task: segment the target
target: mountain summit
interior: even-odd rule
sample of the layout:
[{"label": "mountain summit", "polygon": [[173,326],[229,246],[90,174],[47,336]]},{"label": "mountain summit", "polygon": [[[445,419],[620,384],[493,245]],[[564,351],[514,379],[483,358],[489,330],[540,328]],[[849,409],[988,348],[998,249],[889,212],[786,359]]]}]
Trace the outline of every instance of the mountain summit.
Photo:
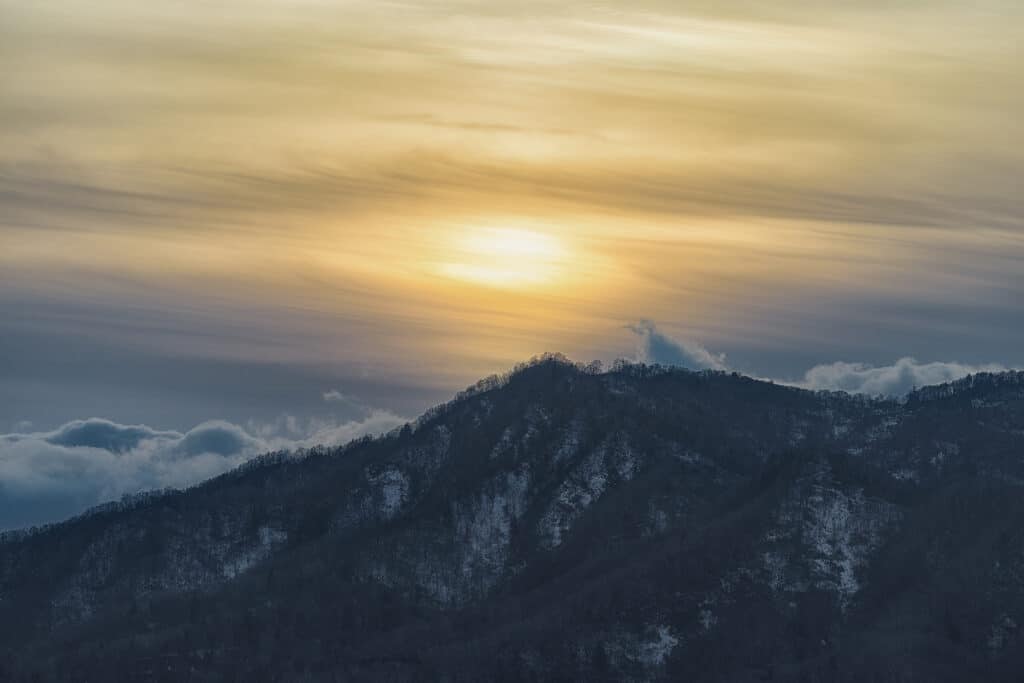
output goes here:
[{"label": "mountain summit", "polygon": [[394,433],[337,448],[270,454],[192,489],[137,497],[31,533],[6,534],[0,542],[0,681],[613,681],[901,681],[1019,680],[1024,652],[1024,373],[984,374],[917,391],[900,401],[806,391],[731,374],[620,364],[607,372],[550,355],[481,383]]}]

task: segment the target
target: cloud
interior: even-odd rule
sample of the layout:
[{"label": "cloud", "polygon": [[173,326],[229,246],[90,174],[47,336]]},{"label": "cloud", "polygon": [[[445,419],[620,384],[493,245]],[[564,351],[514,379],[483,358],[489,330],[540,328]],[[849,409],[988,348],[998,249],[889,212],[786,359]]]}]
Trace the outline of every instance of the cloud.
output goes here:
[{"label": "cloud", "polygon": [[78,420],[67,423],[46,438],[47,442],[56,445],[71,447],[88,447],[104,449],[116,453],[121,453],[137,447],[143,440],[156,439],[179,439],[183,436],[177,432],[169,431],[161,432],[142,425],[121,425],[104,419],[93,418],[86,420]]},{"label": "cloud", "polygon": [[377,434],[386,432],[410,420],[387,410],[377,409],[367,409],[363,418],[342,422],[314,417],[302,418],[285,414],[270,422],[250,421],[246,426],[247,432],[258,437],[271,449],[307,448],[318,445],[333,446],[343,444],[367,434]]},{"label": "cloud", "polygon": [[341,392],[335,389],[332,389],[321,394],[325,402],[336,402],[351,401],[350,398]]},{"label": "cloud", "polygon": [[728,368],[724,354],[714,354],[698,343],[687,340],[678,340],[661,333],[652,321],[641,321],[628,328],[639,337],[637,349],[637,360],[643,363],[682,367],[693,370],[709,369],[724,370]]},{"label": "cloud", "polygon": [[0,434],[0,530],[58,521],[101,503],[146,490],[187,487],[229,470],[266,451],[326,445],[335,446],[367,434],[380,434],[407,421],[403,418],[385,410],[370,410],[364,418],[345,422],[313,419],[303,421],[287,415],[270,424],[251,424],[246,428],[222,420],[205,422],[184,433],[158,430],[144,425],[125,425],[99,418],[71,421],[50,432]]},{"label": "cloud", "polygon": [[229,456],[248,451],[264,448],[266,444],[250,436],[238,426],[222,421],[209,421],[198,426],[186,434],[176,445],[177,452],[189,456],[194,456],[209,453],[225,456]]},{"label": "cloud", "polygon": [[[817,365],[806,371],[802,380],[796,382],[769,378],[764,379],[812,390],[842,391],[873,396],[901,396],[918,387],[941,384],[980,372],[1002,372],[1012,368],[997,363],[971,364],[956,362],[921,362],[911,357],[903,357],[891,365],[879,366],[856,362],[838,362]],[[716,354],[697,343],[673,338],[659,331],[652,321],[642,321],[628,328],[638,336],[637,360],[644,363],[674,366],[695,370],[706,369],[729,370],[724,354]]]},{"label": "cloud", "polygon": [[383,410],[372,410],[365,418],[338,424],[322,424],[306,438],[296,442],[299,447],[308,447],[319,444],[332,445],[342,444],[367,434],[374,434],[386,432],[409,421],[389,411]]},{"label": "cloud", "polygon": [[917,387],[946,383],[977,372],[1001,372],[1010,369],[1000,364],[973,365],[956,362],[938,362],[922,363],[911,357],[905,357],[888,366],[873,366],[863,363],[838,362],[814,366],[806,372],[803,381],[795,384],[804,388],[816,390],[835,390],[879,396],[902,396]]}]

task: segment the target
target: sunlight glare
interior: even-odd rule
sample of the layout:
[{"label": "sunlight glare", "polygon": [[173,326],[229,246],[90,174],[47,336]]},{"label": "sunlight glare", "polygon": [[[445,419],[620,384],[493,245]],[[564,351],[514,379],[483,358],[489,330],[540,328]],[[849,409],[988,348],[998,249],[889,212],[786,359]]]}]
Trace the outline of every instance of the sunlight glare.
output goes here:
[{"label": "sunlight glare", "polygon": [[490,227],[474,229],[463,234],[454,241],[457,260],[443,264],[441,270],[444,275],[457,279],[491,286],[507,288],[520,288],[550,283],[561,272],[565,251],[562,241],[549,234],[518,228],[499,228]]}]

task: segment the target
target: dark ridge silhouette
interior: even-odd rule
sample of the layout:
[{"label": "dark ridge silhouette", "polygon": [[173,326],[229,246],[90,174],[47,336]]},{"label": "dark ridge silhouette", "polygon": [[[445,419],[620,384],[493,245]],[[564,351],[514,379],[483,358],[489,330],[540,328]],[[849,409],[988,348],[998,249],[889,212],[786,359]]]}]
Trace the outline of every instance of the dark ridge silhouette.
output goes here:
[{"label": "dark ridge silhouette", "polygon": [[902,401],[806,391],[729,373],[616,363],[607,371],[550,353],[472,386],[449,402],[382,437],[359,439],[343,447],[272,453],[191,489],[135,496],[46,528],[5,534],[0,545],[0,681],[914,681],[1019,681],[1024,652],[1024,373],[983,374],[913,392]]}]

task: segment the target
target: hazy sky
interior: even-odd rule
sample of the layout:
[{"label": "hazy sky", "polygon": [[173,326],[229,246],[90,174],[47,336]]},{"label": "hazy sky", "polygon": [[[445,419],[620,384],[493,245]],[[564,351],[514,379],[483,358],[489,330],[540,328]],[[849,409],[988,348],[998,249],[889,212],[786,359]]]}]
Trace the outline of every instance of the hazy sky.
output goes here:
[{"label": "hazy sky", "polygon": [[0,1],[0,432],[45,434],[74,419],[94,417],[182,432],[216,418],[254,430],[288,417],[345,424],[380,412],[408,417],[476,379],[547,349],[583,360],[638,356],[854,390],[894,373],[902,383],[1024,363],[1024,54],[1024,6],[1016,0],[861,2],[787,0],[680,2],[379,2],[315,0],[36,0]]}]

